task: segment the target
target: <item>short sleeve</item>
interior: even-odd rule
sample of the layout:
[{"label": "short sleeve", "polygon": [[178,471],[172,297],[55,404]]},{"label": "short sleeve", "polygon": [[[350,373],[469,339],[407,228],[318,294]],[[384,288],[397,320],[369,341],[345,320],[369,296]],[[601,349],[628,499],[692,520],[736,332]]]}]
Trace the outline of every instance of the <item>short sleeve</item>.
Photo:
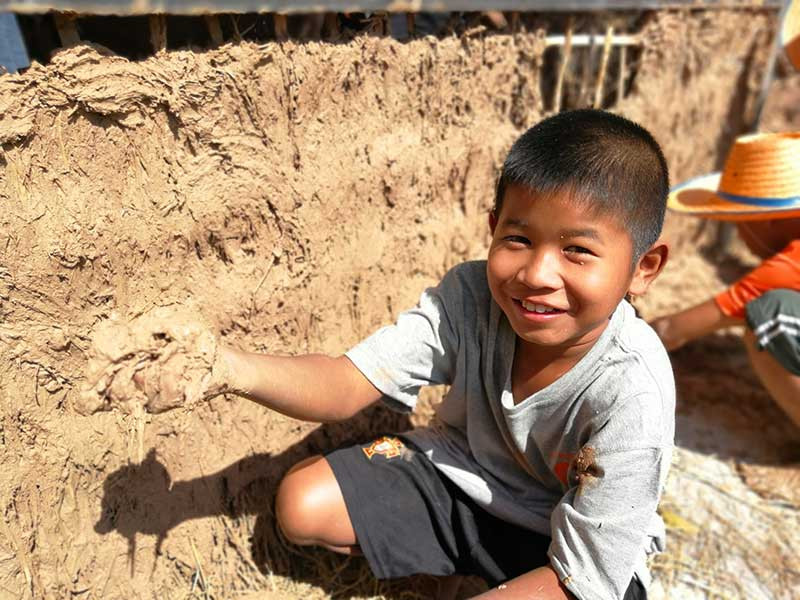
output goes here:
[{"label": "short sleeve", "polygon": [[728,289],[716,296],[715,301],[722,312],[727,316],[735,318],[744,319],[745,313],[745,306],[751,301],[759,297],[769,290],[780,288],[800,290],[800,241],[795,241],[788,245],[784,250],[765,260],[757,267],[736,282]]},{"label": "short sleeve", "polygon": [[384,394],[384,400],[389,407],[404,412],[413,411],[421,387],[429,385],[448,384],[452,382],[459,345],[460,301],[462,294],[462,280],[451,270],[438,286],[426,289],[422,294],[417,306],[400,314],[395,324],[380,329],[345,354],[374,386]]},{"label": "short sleeve", "polygon": [[[631,432],[631,420],[616,414],[606,427],[584,445],[570,470],[571,486],[553,511],[551,518],[552,542],[549,551],[552,566],[566,586],[581,600],[595,599],[610,600],[622,599],[637,568],[644,564],[645,553],[660,520],[656,511],[671,460],[672,444],[652,444],[659,437],[648,434],[641,437]],[[667,425],[653,413],[649,429],[651,434]],[[644,396],[631,401],[639,406],[658,399]]]}]

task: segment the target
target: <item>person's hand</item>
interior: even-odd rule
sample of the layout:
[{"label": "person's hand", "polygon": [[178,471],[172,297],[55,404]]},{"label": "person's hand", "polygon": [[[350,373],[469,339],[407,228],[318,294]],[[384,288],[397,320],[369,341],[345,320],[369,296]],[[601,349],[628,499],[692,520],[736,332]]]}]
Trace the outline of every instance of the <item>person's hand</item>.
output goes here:
[{"label": "person's hand", "polygon": [[93,333],[83,394],[76,407],[83,415],[117,407],[130,413],[136,404],[143,406],[147,412],[158,413],[180,407],[190,407],[205,399],[225,391],[224,380],[225,364],[222,349],[213,330],[199,319],[196,311],[171,307],[161,307],[128,321],[113,317],[99,324]]},{"label": "person's hand", "polygon": [[650,323],[651,327],[655,330],[664,345],[668,351],[672,351],[681,347],[687,340],[679,334],[677,325],[673,316],[665,316],[656,319]]}]

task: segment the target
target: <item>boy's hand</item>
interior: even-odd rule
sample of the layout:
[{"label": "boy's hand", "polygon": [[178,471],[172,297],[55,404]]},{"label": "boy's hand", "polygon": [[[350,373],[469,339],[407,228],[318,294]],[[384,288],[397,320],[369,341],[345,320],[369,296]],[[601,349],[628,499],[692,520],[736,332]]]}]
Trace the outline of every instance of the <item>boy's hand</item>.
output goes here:
[{"label": "boy's hand", "polygon": [[161,307],[128,321],[112,318],[101,323],[93,333],[86,376],[86,386],[76,407],[83,415],[117,407],[132,413],[135,404],[141,404],[149,413],[157,413],[184,406],[191,406],[204,399],[224,391],[223,379],[224,363],[219,342],[211,327],[199,320],[195,311],[171,307]]},{"label": "boy's hand", "polygon": [[720,309],[715,300],[711,298],[700,304],[677,313],[655,319],[650,324],[658,334],[668,351],[676,350],[687,343],[725,327],[741,324],[741,320],[726,316]]},{"label": "boy's hand", "polygon": [[677,349],[686,343],[686,339],[681,337],[677,334],[675,325],[671,316],[664,316],[656,319],[650,323],[651,327],[655,330],[667,350],[670,351]]}]

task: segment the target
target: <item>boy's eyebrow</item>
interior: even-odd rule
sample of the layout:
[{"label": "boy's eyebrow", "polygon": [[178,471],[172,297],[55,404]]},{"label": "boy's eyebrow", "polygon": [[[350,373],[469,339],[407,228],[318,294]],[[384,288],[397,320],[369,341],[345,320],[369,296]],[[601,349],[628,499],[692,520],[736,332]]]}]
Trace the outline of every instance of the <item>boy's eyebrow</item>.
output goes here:
[{"label": "boy's eyebrow", "polygon": [[576,229],[562,230],[560,233],[561,236],[568,238],[578,238],[580,237],[592,239],[597,241],[601,241],[601,236],[595,229],[589,228],[584,229]]},{"label": "boy's eyebrow", "polygon": [[508,217],[502,220],[502,224],[505,226],[514,226],[522,228],[526,228],[529,224],[527,220],[513,217]]},{"label": "boy's eyebrow", "polygon": [[[582,229],[569,229],[560,231],[559,236],[566,238],[586,238],[598,241],[602,241],[601,237],[597,230],[590,228],[584,228]],[[508,217],[502,220],[502,226],[510,227],[527,228],[529,224],[528,220],[514,217]]]}]

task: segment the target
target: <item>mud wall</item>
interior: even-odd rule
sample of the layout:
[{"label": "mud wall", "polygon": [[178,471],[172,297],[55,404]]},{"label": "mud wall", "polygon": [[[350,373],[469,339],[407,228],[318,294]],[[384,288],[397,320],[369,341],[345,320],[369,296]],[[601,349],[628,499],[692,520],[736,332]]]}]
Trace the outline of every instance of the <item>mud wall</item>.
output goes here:
[{"label": "mud wall", "polygon": [[[313,351],[339,353],[410,304],[454,262],[482,256],[487,239],[486,220],[497,170],[511,141],[544,113],[539,78],[544,45],[541,33],[404,42],[367,37],[345,44],[243,44],[206,52],[176,51],[135,64],[88,45],[62,51],[47,67],[35,66],[24,75],[0,78],[0,452],[0,597],[183,597],[209,588],[220,598],[248,590],[283,590],[328,559],[316,553],[297,555],[276,536],[270,498],[282,472],[301,457],[383,428],[409,427],[411,423],[375,409],[350,426],[320,428],[286,419],[237,398],[218,398],[194,412],[157,415],[144,427],[142,447],[132,420],[116,412],[81,417],[73,409],[83,377],[88,336],[94,325],[115,313],[135,316],[155,306],[190,303],[218,328],[228,343],[251,349],[285,353]],[[741,127],[767,45],[768,17],[758,12],[712,13],[694,12],[655,15],[644,30],[645,46],[632,94],[616,110],[645,124],[663,144],[676,179],[715,168],[722,150]],[[674,227],[679,244],[692,233]],[[367,595],[372,583],[350,591]],[[339,575],[351,566],[336,562]]]}]

